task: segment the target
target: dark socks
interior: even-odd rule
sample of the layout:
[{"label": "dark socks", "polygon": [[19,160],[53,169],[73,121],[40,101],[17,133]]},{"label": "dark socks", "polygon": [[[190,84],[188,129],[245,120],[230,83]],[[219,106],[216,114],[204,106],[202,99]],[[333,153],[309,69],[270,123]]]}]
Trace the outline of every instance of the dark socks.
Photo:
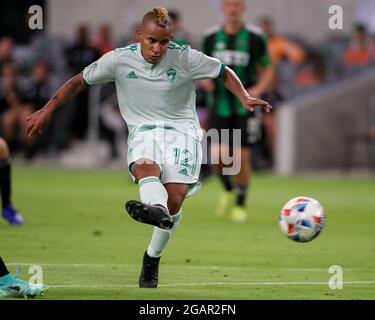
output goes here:
[{"label": "dark socks", "polygon": [[246,197],[248,189],[248,185],[240,185],[236,186],[236,205],[241,206],[245,206]]},{"label": "dark socks", "polygon": [[0,162],[0,184],[1,192],[2,204],[2,208],[3,208],[7,207],[10,203],[11,187],[11,167],[10,163],[8,159],[1,159]]},{"label": "dark socks", "polygon": [[233,190],[233,186],[229,175],[221,175],[219,176],[222,183],[225,189],[225,190],[229,192]]},{"label": "dark socks", "polygon": [[1,257],[0,255],[0,277],[4,276],[8,274],[9,274],[9,272],[6,266]]}]

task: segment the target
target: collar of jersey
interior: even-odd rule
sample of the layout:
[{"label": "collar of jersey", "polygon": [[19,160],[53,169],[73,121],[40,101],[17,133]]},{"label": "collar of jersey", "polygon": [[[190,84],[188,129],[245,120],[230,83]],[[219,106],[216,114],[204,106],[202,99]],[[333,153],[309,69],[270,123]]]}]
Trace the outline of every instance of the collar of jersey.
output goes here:
[{"label": "collar of jersey", "polygon": [[235,34],[229,34],[225,32],[225,28],[224,23],[221,28],[221,31],[228,36],[235,36],[242,32],[242,31],[246,30],[246,27],[243,23],[241,29]]}]

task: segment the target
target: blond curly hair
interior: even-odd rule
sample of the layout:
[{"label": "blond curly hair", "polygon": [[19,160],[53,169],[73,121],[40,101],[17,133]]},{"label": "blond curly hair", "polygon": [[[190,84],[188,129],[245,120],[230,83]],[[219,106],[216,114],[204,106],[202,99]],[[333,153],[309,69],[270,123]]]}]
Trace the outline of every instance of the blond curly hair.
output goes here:
[{"label": "blond curly hair", "polygon": [[167,28],[171,26],[172,25],[172,21],[170,17],[166,8],[162,7],[157,7],[152,9],[152,11],[147,12],[144,16],[142,20],[141,27],[144,27],[147,22],[152,21],[154,22],[159,26],[163,28]]},{"label": "blond curly hair", "polygon": [[170,21],[170,18],[167,9],[162,7],[157,7],[153,9],[154,15],[155,13],[156,22],[158,25],[164,28],[167,26]]}]

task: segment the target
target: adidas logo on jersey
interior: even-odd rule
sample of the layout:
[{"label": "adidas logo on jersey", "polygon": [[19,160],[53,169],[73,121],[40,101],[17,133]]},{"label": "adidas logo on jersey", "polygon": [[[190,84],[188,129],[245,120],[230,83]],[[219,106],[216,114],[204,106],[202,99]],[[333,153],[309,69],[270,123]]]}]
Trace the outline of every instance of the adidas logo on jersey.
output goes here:
[{"label": "adidas logo on jersey", "polygon": [[135,73],[136,72],[132,71],[127,75],[127,78],[133,79],[137,79],[138,78]]}]

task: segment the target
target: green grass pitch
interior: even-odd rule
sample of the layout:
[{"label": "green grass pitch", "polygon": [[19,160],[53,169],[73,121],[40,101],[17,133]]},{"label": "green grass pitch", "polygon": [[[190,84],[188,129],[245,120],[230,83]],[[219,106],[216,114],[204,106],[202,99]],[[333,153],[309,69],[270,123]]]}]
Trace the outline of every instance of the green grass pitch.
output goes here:
[{"label": "green grass pitch", "polygon": [[[250,220],[243,224],[234,224],[227,218],[216,217],[214,210],[221,190],[218,182],[214,177],[204,183],[200,193],[185,201],[183,221],[161,260],[159,289],[138,289],[138,277],[143,253],[149,241],[153,227],[135,222],[125,213],[124,204],[127,199],[138,199],[138,187],[131,184],[126,170],[74,170],[43,168],[14,167],[13,172],[13,201],[25,218],[25,225],[17,227],[9,226],[3,219],[0,223],[0,253],[14,274],[17,267],[21,268],[21,278],[29,279],[28,269],[31,264],[40,264],[43,269],[43,281],[51,287],[43,299],[375,299],[375,178],[279,177],[258,174],[254,177],[249,199]],[[305,195],[318,199],[324,207],[327,215],[327,224],[321,235],[311,243],[295,243],[285,237],[279,229],[278,218],[280,209],[287,200],[298,195]],[[343,267],[343,289],[331,290],[327,284],[332,275],[327,271],[332,264]]]}]

